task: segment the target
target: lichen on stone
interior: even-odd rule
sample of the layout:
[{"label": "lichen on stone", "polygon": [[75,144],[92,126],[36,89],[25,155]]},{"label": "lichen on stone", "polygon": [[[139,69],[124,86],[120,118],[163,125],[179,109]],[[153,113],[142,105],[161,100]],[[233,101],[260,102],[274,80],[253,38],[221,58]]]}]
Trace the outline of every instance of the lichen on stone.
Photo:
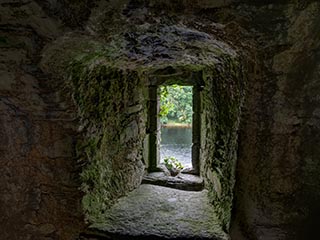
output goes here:
[{"label": "lichen on stone", "polygon": [[[234,49],[204,32],[188,28],[182,24],[167,25],[160,22],[152,25],[148,23],[123,27],[107,39],[90,37],[86,44],[91,46],[84,50],[78,42],[74,50],[69,52],[66,58],[71,60],[69,67],[64,70],[69,76],[68,84],[72,92],[74,101],[78,109],[78,114],[81,120],[82,137],[79,150],[79,161],[83,164],[82,179],[82,189],[84,193],[83,204],[88,220],[94,222],[103,217],[103,212],[113,204],[116,199],[124,195],[135,188],[140,184],[146,161],[143,157],[143,142],[146,132],[147,110],[147,88],[155,78],[174,83],[184,82],[187,77],[194,82],[200,81],[203,88],[201,92],[202,106],[202,117],[201,170],[211,197],[212,203],[222,226],[227,230],[230,219],[232,204],[232,196],[234,181],[234,168],[236,161],[237,135],[242,102],[244,97],[243,71],[240,58]],[[73,41],[67,38],[68,45]]]},{"label": "lichen on stone", "polygon": [[84,56],[84,55],[74,60],[70,66],[70,78],[74,101],[78,107],[79,116],[83,125],[83,139],[78,150],[79,154],[79,161],[83,162],[84,166],[81,176],[83,182],[82,189],[85,194],[83,201],[83,205],[84,209],[87,214],[87,219],[91,222],[96,221],[102,217],[104,211],[112,205],[116,199],[139,185],[144,168],[142,162],[142,150],[140,150],[144,136],[144,120],[142,87],[137,72],[133,71],[128,71],[116,68],[107,62],[105,55],[101,53]]}]

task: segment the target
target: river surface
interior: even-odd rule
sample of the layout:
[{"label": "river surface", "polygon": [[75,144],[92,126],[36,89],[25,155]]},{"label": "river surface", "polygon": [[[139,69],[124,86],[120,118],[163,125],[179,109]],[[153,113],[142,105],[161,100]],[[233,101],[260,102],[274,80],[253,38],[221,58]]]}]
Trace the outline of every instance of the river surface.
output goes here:
[{"label": "river surface", "polygon": [[191,167],[191,158],[192,136],[192,128],[170,127],[166,128],[162,126],[161,131],[160,156],[161,163],[165,157],[174,157],[178,159],[182,163],[184,167]]}]

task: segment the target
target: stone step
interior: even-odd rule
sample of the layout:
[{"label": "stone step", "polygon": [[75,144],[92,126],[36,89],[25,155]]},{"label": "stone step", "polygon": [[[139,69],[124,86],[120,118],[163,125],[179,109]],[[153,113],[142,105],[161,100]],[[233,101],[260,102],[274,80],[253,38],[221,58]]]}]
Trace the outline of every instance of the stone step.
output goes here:
[{"label": "stone step", "polygon": [[155,172],[147,174],[143,177],[142,184],[149,184],[167,187],[183,190],[190,191],[202,191],[204,188],[204,184],[203,179],[198,176],[190,174],[181,173],[174,177],[170,176],[168,176],[163,172]]}]

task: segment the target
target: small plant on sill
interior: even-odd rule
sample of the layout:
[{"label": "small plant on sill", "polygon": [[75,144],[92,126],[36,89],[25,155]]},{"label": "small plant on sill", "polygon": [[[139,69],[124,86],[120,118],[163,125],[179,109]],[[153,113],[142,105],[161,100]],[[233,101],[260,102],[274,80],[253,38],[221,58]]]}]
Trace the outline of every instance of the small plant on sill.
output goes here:
[{"label": "small plant on sill", "polygon": [[182,164],[177,158],[170,156],[171,157],[167,156],[164,159],[164,163],[166,167],[170,172],[171,176],[175,176],[184,168]]}]

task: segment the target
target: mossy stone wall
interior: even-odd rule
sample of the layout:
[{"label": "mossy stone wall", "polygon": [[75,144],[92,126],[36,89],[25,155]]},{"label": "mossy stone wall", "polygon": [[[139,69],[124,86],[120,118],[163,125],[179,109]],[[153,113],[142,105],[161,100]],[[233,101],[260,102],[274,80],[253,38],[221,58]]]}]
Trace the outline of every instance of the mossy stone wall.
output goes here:
[{"label": "mossy stone wall", "polygon": [[[205,180],[213,207],[216,211],[222,226],[227,232],[230,220],[233,196],[232,191],[234,183],[234,167],[236,163],[237,135],[245,84],[240,56],[231,46],[218,40],[212,35],[178,24],[139,24],[133,21],[133,24],[119,29],[120,33],[111,35],[107,40],[94,37],[85,41],[89,45],[85,50],[79,42],[74,42],[74,51],[67,51],[68,59],[72,60],[72,64],[67,72],[71,77],[69,84],[82,124],[82,140],[78,145],[79,161],[83,163],[82,182],[82,190],[84,191],[83,204],[89,222],[103,221],[104,210],[111,206],[114,201],[139,185],[144,169],[147,165],[146,153],[146,135],[150,130],[147,125],[148,87],[160,84],[180,83],[193,85],[203,89],[200,94],[201,102],[201,146],[200,155],[201,175]],[[72,46],[72,41],[78,40],[79,37],[61,39],[57,44],[60,50],[64,46]],[[57,58],[53,48],[46,53],[52,60]]]},{"label": "mossy stone wall", "polygon": [[237,160],[238,134],[241,113],[241,109],[245,94],[245,79],[243,73],[243,68],[238,59],[225,58],[220,65],[204,71],[204,78],[205,86],[201,94],[202,99],[201,134],[201,148],[200,157],[201,175],[204,177],[206,185],[210,192],[210,199],[216,211],[224,229],[228,231],[231,215],[233,196],[233,189],[235,182],[235,168]]},{"label": "mossy stone wall", "polygon": [[78,159],[83,165],[83,170],[81,174],[82,184],[82,189],[85,194],[82,201],[84,210],[89,221],[94,222],[102,220],[104,211],[112,205],[116,199],[137,187],[141,181],[144,170],[142,147],[145,133],[145,117],[143,91],[143,87],[137,74],[134,70],[129,72],[120,69],[105,65],[93,65],[90,67],[91,60],[87,59],[81,59],[72,63],[71,70],[71,89],[72,87],[75,102],[78,107],[82,125],[82,140],[77,144]]}]

